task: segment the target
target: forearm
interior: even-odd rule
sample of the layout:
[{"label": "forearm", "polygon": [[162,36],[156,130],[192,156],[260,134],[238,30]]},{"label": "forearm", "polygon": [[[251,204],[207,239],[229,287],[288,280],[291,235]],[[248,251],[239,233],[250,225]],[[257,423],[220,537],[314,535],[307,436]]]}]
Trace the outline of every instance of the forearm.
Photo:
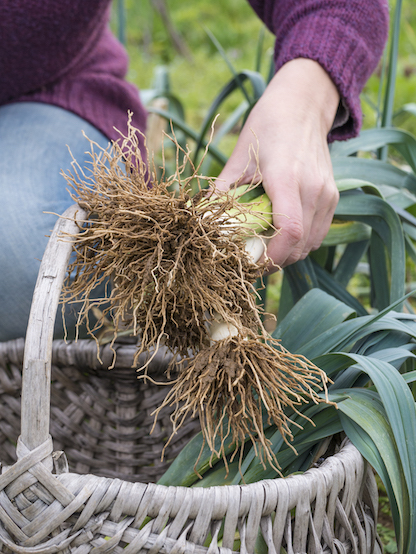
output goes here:
[{"label": "forearm", "polygon": [[254,10],[276,36],[275,61],[277,72],[289,61],[298,58],[307,58],[317,61],[327,72],[338,89],[347,112],[347,117],[341,126],[331,132],[329,139],[348,138],[357,134],[361,124],[361,112],[359,96],[367,80],[376,67],[384,48],[388,32],[388,0],[329,0],[325,2],[318,0],[249,0]]}]

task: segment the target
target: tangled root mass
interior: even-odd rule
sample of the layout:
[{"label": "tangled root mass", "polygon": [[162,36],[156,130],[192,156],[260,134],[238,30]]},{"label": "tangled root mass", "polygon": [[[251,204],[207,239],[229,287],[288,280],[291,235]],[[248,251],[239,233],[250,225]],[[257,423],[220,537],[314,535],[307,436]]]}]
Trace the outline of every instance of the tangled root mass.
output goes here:
[{"label": "tangled root mass", "polygon": [[246,337],[235,336],[215,343],[210,347],[202,350],[192,359],[184,361],[179,375],[158,411],[168,404],[174,404],[176,408],[172,417],[175,427],[180,427],[186,417],[198,415],[205,441],[216,456],[225,458],[228,443],[236,445],[235,454],[248,438],[258,447],[258,455],[261,462],[267,462],[278,469],[278,464],[264,431],[266,425],[275,424],[288,445],[293,437],[290,426],[293,422],[288,413],[302,415],[299,408],[311,399],[316,403],[323,401],[316,391],[326,389],[327,378],[323,372],[302,356],[295,356],[283,348],[278,341],[270,337],[264,341],[260,341],[258,336]]},{"label": "tangled root mass", "polygon": [[[206,326],[207,320],[218,314],[239,329],[255,327],[262,324],[255,306],[252,284],[262,272],[262,265],[255,264],[243,248],[247,231],[235,222],[235,212],[242,214],[250,212],[250,208],[240,204],[232,195],[224,195],[224,202],[216,208],[204,193],[191,198],[189,193],[191,181],[202,178],[194,171],[189,177],[183,178],[184,166],[178,166],[176,174],[168,179],[156,179],[155,175],[148,176],[145,164],[137,161],[138,152],[131,143],[131,135],[120,148],[115,144],[113,153],[101,152],[92,156],[93,170],[91,179],[81,178],[77,171],[65,176],[74,189],[73,198],[88,214],[88,219],[75,241],[76,259],[69,269],[64,296],[65,303],[83,300],[78,319],[78,325],[86,324],[92,333],[98,328],[90,326],[89,315],[93,307],[99,308],[104,316],[110,316],[114,322],[115,336],[121,327],[128,327],[141,336],[140,353],[158,345],[162,338],[172,351],[182,355],[198,351],[209,343]],[[109,296],[92,300],[94,290],[100,283],[111,281]],[[188,153],[183,152],[186,162],[191,162]],[[126,147],[129,153],[125,161]]]},{"label": "tangled root mass", "polygon": [[[90,311],[98,307],[104,316],[112,319],[114,326],[114,341],[120,329],[129,328],[141,338],[135,360],[141,353],[157,347],[162,341],[181,361],[172,387],[160,409],[168,403],[176,406],[172,418],[175,433],[187,416],[199,416],[204,437],[213,452],[223,456],[225,444],[230,441],[238,448],[249,437],[262,453],[262,458],[278,466],[264,431],[264,421],[274,422],[287,442],[292,438],[287,410],[299,414],[300,405],[309,401],[322,402],[317,390],[326,390],[327,376],[304,358],[289,353],[264,330],[254,294],[253,283],[263,272],[267,262],[255,263],[244,247],[249,230],[236,222],[236,214],[243,218],[254,208],[238,202],[236,194],[224,194],[219,205],[202,192],[202,182],[211,180],[198,174],[190,159],[189,152],[177,147],[178,154],[175,175],[156,179],[156,171],[150,171],[151,164],[141,159],[136,131],[132,127],[121,145],[114,144],[111,151],[92,151],[92,173],[87,177],[77,166],[65,177],[73,190],[73,198],[89,215],[75,239],[76,260],[69,268],[63,299],[65,304],[82,301],[77,325],[86,324],[91,333],[97,332],[100,324],[90,325]],[[209,333],[210,320],[218,317],[236,328],[237,336],[216,342],[211,341]],[[103,298],[94,298],[95,287],[106,282],[112,282]],[[201,192],[192,197],[190,191],[195,182]],[[220,437],[220,449],[214,446]]]}]

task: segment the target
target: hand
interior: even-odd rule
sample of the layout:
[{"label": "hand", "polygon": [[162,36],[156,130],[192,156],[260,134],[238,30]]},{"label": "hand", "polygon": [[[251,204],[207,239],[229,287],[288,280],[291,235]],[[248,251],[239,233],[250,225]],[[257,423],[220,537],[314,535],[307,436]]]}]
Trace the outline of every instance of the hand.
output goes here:
[{"label": "hand", "polygon": [[339,103],[339,94],[330,77],[318,63],[309,59],[299,58],[287,63],[278,71],[253,109],[242,130],[235,148],[216,182],[218,189],[226,190],[241,177],[245,170],[244,178],[240,183],[250,182],[258,168],[254,159],[249,162],[250,144],[258,154],[258,166],[264,187],[272,202],[274,226],[281,231],[269,242],[267,254],[277,266],[284,267],[306,257],[310,251],[318,248],[328,232],[339,197],[333,175],[327,140]]}]

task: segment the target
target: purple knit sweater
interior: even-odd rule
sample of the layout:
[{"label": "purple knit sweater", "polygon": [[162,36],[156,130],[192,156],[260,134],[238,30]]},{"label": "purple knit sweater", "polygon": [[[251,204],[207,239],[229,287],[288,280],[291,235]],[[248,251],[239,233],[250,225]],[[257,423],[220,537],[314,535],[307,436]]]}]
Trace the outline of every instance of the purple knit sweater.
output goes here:
[{"label": "purple knit sweater", "polygon": [[[120,138],[115,128],[125,133],[128,109],[134,112],[134,125],[144,131],[146,116],[136,88],[125,80],[128,62],[126,52],[108,29],[109,5],[112,0],[0,0],[0,104],[21,101],[37,101],[53,104],[73,112],[90,122],[111,139]],[[348,138],[358,133],[361,122],[359,95],[366,81],[376,66],[386,41],[388,26],[388,13],[387,0],[250,0],[251,6],[276,36],[276,70],[291,59],[302,57],[314,59],[324,67],[338,88],[348,112],[348,119],[331,133],[330,139]]]}]

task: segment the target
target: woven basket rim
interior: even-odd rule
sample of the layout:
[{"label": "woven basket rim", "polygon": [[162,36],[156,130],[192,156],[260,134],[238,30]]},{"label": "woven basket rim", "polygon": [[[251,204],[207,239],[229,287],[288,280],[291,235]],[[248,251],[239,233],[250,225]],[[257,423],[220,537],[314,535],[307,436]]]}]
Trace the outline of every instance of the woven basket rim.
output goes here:
[{"label": "woven basket rim", "polygon": [[[321,463],[314,466],[303,472],[280,477],[264,479],[248,484],[243,483],[236,485],[215,485],[203,488],[204,490],[211,489],[223,490],[228,488],[240,487],[253,490],[258,489],[259,484],[263,485],[272,482],[290,482],[294,488],[298,488],[298,485],[305,483],[305,475],[312,484],[310,477],[316,477],[317,472],[332,481],[337,474],[340,475],[346,471],[349,466],[353,466],[355,472],[361,464],[364,469],[365,462],[361,454],[349,439],[345,438],[340,447],[339,451],[325,458]],[[168,489],[181,489],[191,496],[194,494],[195,487],[190,487],[178,485],[166,485],[155,483],[138,483],[144,485],[151,485],[156,490],[165,491]],[[75,472],[64,472],[69,475],[78,476],[81,480],[87,477],[94,477],[95,479],[104,481],[109,480],[121,481],[128,486],[134,486],[138,484],[120,478],[116,478],[97,476],[90,474],[79,474]],[[337,463],[333,464],[336,459]]]}]

